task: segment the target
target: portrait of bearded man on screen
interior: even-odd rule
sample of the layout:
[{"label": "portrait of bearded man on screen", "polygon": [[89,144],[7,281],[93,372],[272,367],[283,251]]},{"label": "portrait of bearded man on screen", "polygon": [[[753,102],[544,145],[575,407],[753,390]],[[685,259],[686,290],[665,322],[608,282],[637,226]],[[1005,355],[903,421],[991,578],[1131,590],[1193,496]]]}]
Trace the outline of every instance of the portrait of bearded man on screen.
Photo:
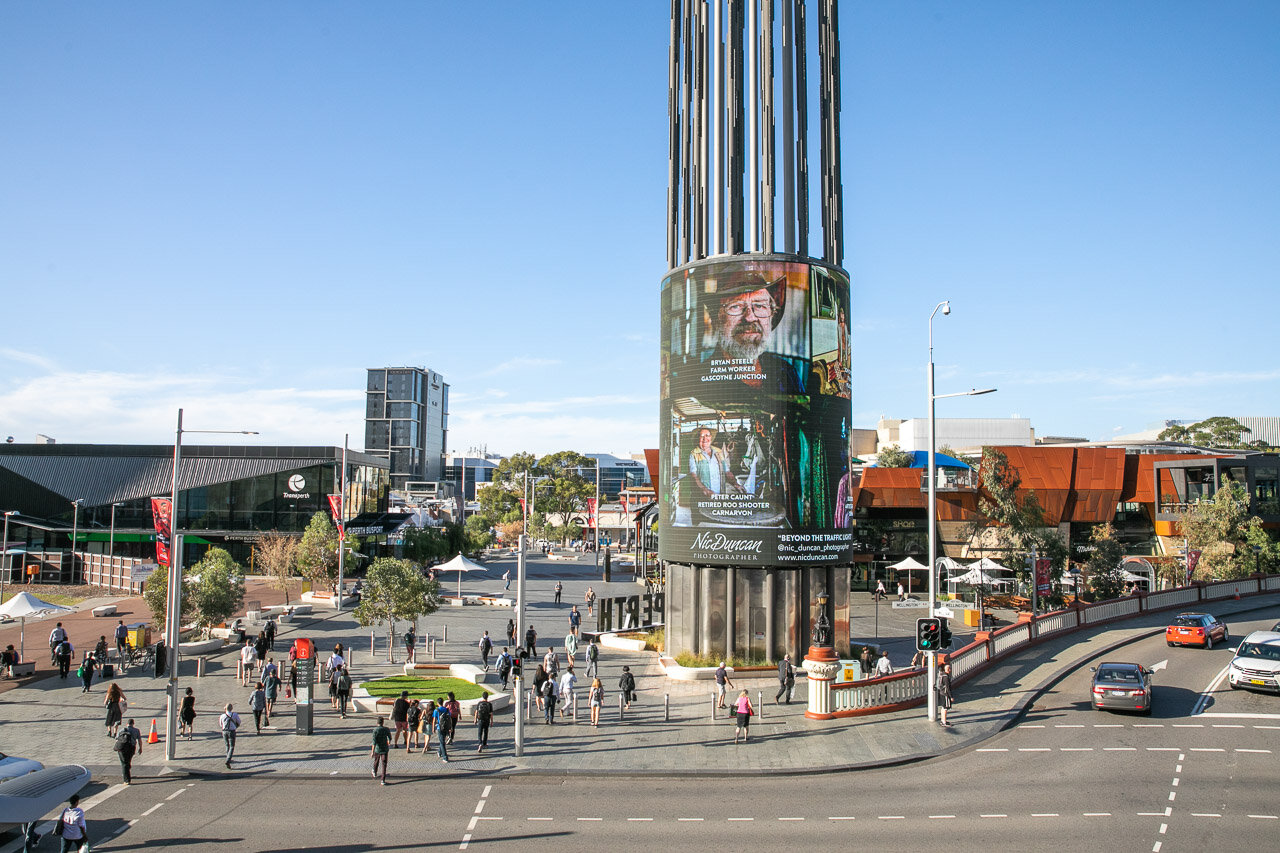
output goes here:
[{"label": "portrait of bearded man on screen", "polygon": [[772,351],[773,337],[785,312],[787,288],[785,275],[771,282],[760,274],[749,274],[713,296],[707,309],[710,319],[710,335],[715,341],[714,351],[707,356],[713,364],[723,361],[732,361],[735,365],[731,369],[735,382],[767,393],[793,395],[804,393],[795,368],[789,361]]}]

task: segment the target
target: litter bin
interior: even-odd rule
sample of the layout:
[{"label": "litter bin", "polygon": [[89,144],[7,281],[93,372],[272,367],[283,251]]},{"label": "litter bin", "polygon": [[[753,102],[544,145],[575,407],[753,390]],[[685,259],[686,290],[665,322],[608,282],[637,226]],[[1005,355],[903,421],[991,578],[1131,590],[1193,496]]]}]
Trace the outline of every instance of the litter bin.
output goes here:
[{"label": "litter bin", "polygon": [[981,627],[981,616],[980,611],[973,609],[967,609],[963,611],[964,617],[964,624],[968,627]]},{"label": "litter bin", "polygon": [[151,630],[149,625],[145,623],[137,623],[127,626],[127,640],[132,648],[137,649],[148,648],[151,644]]}]

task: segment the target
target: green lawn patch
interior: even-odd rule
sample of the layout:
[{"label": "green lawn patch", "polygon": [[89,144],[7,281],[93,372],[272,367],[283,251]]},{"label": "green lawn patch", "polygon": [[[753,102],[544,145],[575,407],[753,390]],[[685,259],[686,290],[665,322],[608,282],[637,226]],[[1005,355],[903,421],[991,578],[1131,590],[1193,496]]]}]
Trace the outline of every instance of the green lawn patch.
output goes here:
[{"label": "green lawn patch", "polygon": [[462,679],[450,677],[433,677],[396,675],[364,682],[360,685],[373,697],[382,698],[398,698],[402,691],[408,691],[410,698],[417,698],[423,700],[435,700],[451,691],[459,701],[478,699],[487,688]]}]

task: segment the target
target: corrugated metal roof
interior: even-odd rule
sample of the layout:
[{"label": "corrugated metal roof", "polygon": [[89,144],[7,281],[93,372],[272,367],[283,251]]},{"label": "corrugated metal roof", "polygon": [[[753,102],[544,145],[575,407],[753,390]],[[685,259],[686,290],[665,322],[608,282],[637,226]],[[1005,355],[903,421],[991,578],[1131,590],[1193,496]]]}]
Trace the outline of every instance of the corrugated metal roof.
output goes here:
[{"label": "corrugated metal roof", "polygon": [[[70,500],[82,498],[89,507],[167,494],[171,491],[172,459],[152,456],[34,456],[0,455],[0,466]],[[179,487],[185,490],[334,462],[333,458],[244,458],[183,456]]]}]

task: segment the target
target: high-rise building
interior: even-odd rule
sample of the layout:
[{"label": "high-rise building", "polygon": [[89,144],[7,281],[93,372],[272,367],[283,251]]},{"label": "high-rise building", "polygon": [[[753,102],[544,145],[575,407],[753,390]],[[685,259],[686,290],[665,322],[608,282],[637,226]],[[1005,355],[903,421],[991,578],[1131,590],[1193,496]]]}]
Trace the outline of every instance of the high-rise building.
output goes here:
[{"label": "high-rise building", "polygon": [[404,491],[409,482],[433,482],[441,480],[443,475],[443,458],[447,444],[448,410],[448,385],[439,373],[420,367],[388,367],[367,369],[365,453],[389,459],[391,489]]}]

